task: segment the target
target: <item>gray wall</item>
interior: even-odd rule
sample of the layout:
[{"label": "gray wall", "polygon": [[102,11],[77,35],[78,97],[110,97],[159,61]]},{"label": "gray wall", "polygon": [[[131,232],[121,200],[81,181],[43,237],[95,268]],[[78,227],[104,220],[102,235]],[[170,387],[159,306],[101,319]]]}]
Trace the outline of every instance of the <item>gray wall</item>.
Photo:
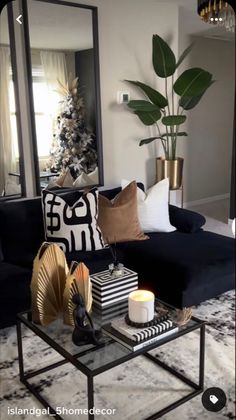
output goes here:
[{"label": "gray wall", "polygon": [[178,8],[177,4],[147,0],[81,0],[80,3],[93,4],[98,6],[100,65],[103,142],[104,164],[104,183],[108,186],[119,185],[122,178],[131,179],[137,179],[148,185],[155,183],[155,156],[163,154],[159,146],[154,145],[139,147],[138,140],[150,136],[151,132],[149,128],[145,127],[125,106],[116,104],[117,91],[130,91],[132,99],[138,99],[142,96],[138,90],[125,83],[123,79],[140,80],[162,90],[162,85],[156,85],[157,78],[152,67],[152,35],[157,34],[169,40],[174,51],[177,52],[178,44]]},{"label": "gray wall", "polygon": [[189,57],[189,64],[193,67],[201,67],[211,72],[216,82],[211,86],[202,99],[198,106],[189,112],[187,129],[189,136],[186,145],[185,177],[187,178],[186,187],[186,194],[185,201],[189,202],[211,197],[224,195],[230,193],[233,131],[235,67],[234,43],[232,42],[202,38],[195,38],[196,43]]}]

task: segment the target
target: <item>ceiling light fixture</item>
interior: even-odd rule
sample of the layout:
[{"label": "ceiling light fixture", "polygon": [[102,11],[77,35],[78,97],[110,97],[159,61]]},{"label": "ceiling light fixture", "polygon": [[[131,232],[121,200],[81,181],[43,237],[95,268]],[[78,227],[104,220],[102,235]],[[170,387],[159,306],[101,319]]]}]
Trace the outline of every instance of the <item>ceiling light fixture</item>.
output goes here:
[{"label": "ceiling light fixture", "polygon": [[222,26],[228,31],[235,32],[235,12],[232,6],[234,0],[229,1],[217,0],[198,0],[198,13],[203,21],[208,23],[217,25]]}]

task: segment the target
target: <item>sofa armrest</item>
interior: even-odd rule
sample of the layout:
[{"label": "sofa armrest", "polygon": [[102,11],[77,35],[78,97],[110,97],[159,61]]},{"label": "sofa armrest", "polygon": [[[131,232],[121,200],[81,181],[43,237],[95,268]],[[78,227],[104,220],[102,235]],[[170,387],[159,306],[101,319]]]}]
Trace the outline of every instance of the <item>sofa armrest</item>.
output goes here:
[{"label": "sofa armrest", "polygon": [[173,226],[179,231],[187,233],[193,233],[199,231],[205,223],[206,221],[205,217],[200,214],[196,212],[181,208],[171,205],[169,205],[169,211],[170,221]]}]

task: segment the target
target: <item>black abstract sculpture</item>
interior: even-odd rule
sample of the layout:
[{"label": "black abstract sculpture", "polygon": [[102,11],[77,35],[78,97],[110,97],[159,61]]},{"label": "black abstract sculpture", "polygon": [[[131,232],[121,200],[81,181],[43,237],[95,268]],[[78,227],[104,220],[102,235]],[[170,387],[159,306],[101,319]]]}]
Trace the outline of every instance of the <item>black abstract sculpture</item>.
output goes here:
[{"label": "black abstract sculpture", "polygon": [[76,294],[72,296],[72,301],[76,306],[73,312],[73,316],[74,322],[75,327],[72,334],[72,340],[75,345],[79,346],[87,344],[93,344],[97,345],[102,343],[99,340],[101,336],[101,331],[94,329],[93,323],[91,318],[86,310],[83,298],[80,294]]}]

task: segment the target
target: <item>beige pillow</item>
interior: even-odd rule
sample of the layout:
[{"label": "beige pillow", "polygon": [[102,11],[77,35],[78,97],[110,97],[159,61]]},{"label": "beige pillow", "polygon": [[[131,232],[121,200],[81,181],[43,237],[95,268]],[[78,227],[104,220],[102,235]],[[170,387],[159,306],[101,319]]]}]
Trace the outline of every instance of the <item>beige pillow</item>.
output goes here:
[{"label": "beige pillow", "polygon": [[117,242],[121,242],[150,239],[149,237],[142,232],[138,218],[137,205],[137,186],[134,180],[111,201],[107,198],[99,194],[98,217],[98,224],[102,232],[105,242],[109,244]]}]

